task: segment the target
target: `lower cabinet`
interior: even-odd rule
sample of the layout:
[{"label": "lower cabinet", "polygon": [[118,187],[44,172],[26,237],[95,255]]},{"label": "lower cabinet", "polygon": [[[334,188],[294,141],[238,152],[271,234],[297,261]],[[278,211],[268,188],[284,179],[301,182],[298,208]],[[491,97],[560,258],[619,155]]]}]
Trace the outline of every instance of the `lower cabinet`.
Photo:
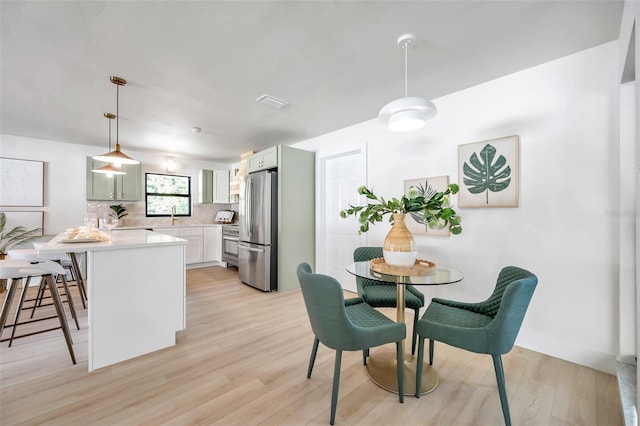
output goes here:
[{"label": "lower cabinet", "polygon": [[186,264],[191,265],[209,262],[222,262],[222,225],[204,226],[160,228],[154,229],[155,232],[162,233],[187,240],[186,253]]},{"label": "lower cabinet", "polygon": [[222,262],[222,225],[215,225],[213,226],[203,226],[203,234],[204,262],[211,262],[213,261]]},{"label": "lower cabinet", "polygon": [[179,237],[188,241],[186,249],[186,264],[203,263],[203,231],[202,227],[189,227],[181,229]]}]

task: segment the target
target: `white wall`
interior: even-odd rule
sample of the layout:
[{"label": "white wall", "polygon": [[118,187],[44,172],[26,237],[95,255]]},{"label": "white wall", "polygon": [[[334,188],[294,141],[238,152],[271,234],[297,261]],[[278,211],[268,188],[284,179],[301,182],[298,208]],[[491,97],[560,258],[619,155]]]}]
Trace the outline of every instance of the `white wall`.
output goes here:
[{"label": "white wall", "polygon": [[[427,299],[436,296],[462,300],[482,300],[491,293],[500,268],[507,265],[521,266],[537,274],[539,283],[517,343],[534,350],[613,373],[618,349],[617,247],[618,219],[616,214],[618,190],[617,158],[610,148],[617,140],[617,44],[611,43],[520,72],[434,100],[439,112],[422,130],[405,134],[392,133],[373,120],[297,144],[301,148],[317,151],[317,159],[365,145],[368,159],[368,184],[384,197],[401,196],[405,179],[449,175],[452,182],[458,182],[457,145],[517,134],[521,137],[520,208],[484,209],[458,209],[463,219],[463,234],[446,238],[417,236],[420,257],[461,269],[466,277],[461,284],[424,289]],[[369,244],[382,244],[389,225],[377,224],[369,233]],[[413,87],[412,91],[418,95],[421,89]]]},{"label": "white wall", "polygon": [[[45,199],[43,208],[11,208],[3,207],[2,210],[44,210],[44,234],[55,234],[63,231],[67,228],[81,225],[83,216],[87,208],[86,195],[86,157],[104,153],[104,147],[86,146],[53,141],[0,134],[0,157],[45,161]],[[178,168],[175,174],[192,176],[192,194],[194,202],[194,210],[200,206],[195,205],[197,201],[198,175],[200,169],[230,169],[230,165],[180,158],[176,158]],[[167,156],[138,152],[127,149],[122,149],[129,155],[141,162],[143,172],[158,172],[165,173]],[[125,203],[125,208],[129,204],[130,210],[141,211],[139,203]],[[212,224],[215,212],[206,215]],[[202,206],[210,209],[216,206]],[[182,222],[187,223],[183,218]]]}]

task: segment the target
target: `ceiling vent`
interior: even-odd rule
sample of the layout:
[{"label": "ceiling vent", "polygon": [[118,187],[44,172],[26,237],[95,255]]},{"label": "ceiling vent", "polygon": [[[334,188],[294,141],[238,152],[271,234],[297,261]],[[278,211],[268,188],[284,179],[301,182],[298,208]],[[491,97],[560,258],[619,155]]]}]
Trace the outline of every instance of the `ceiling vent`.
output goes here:
[{"label": "ceiling vent", "polygon": [[283,107],[288,104],[288,102],[274,97],[270,95],[266,94],[264,94],[256,99],[257,102],[260,102],[274,108],[278,109]]}]

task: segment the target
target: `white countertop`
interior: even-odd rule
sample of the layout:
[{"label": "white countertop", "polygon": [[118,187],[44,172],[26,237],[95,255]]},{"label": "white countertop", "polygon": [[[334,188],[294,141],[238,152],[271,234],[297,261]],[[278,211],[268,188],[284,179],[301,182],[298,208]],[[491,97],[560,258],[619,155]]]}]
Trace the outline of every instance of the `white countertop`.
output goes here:
[{"label": "white countertop", "polygon": [[187,245],[187,240],[155,232],[144,230],[116,230],[112,230],[111,241],[97,242],[63,242],[65,236],[63,233],[58,235],[48,242],[34,242],[33,244],[38,253],[69,252],[98,251],[103,250],[115,250],[125,248],[142,248],[151,246],[172,245]]},{"label": "white countertop", "polygon": [[183,224],[177,223],[174,225],[162,225],[150,227],[153,229],[165,229],[180,228],[201,227],[214,227],[221,226],[223,225],[218,223],[206,224]]},{"label": "white countertop", "polygon": [[[183,224],[177,223],[173,225],[168,225],[164,224],[160,225],[142,226],[122,226],[113,229],[115,230],[138,230],[161,229],[184,228],[195,228],[199,227],[203,228],[208,227],[217,227],[225,225],[239,226],[238,222],[228,223],[218,223],[196,224]],[[101,228],[101,230],[106,232],[106,230]]]}]

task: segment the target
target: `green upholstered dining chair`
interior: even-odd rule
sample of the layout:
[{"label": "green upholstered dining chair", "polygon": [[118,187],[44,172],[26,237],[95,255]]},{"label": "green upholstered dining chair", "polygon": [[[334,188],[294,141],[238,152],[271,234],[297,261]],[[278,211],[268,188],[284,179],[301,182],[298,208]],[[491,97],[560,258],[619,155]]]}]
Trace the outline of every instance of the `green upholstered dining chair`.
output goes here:
[{"label": "green upholstered dining chair", "polygon": [[[373,307],[396,307],[396,288],[395,284],[388,284],[363,278],[356,277],[358,295],[367,303]],[[415,354],[415,349],[417,340],[416,325],[419,318],[419,311],[424,305],[424,295],[412,285],[405,285],[405,306],[414,310],[414,317],[412,341],[412,354]],[[354,252],[354,261],[367,261],[375,258],[379,258],[383,257],[383,251],[382,247],[357,247]]]},{"label": "green upholstered dining chair", "polygon": [[417,329],[419,341],[416,383],[416,397],[419,397],[424,351],[424,339],[429,338],[429,363],[433,364],[434,341],[438,341],[476,353],[491,354],[493,361],[505,424],[511,425],[502,360],[501,355],[509,352],[513,346],[538,281],[537,277],[529,271],[513,266],[507,266],[501,270],[494,290],[490,297],[483,302],[473,303],[459,302],[437,298],[433,298],[424,315],[418,322]]},{"label": "green upholstered dining chair", "polygon": [[400,402],[403,402],[403,367],[402,341],[406,335],[406,326],[402,323],[396,323],[371,307],[359,298],[344,300],[342,286],[332,277],[320,274],[314,274],[307,263],[301,263],[296,269],[312,330],[315,335],[306,378],[311,377],[319,342],[336,351],[332,393],[330,423],[334,425],[337,402],[340,374],[342,351],[365,351],[372,347],[394,342],[396,343],[397,363],[397,376]]}]

